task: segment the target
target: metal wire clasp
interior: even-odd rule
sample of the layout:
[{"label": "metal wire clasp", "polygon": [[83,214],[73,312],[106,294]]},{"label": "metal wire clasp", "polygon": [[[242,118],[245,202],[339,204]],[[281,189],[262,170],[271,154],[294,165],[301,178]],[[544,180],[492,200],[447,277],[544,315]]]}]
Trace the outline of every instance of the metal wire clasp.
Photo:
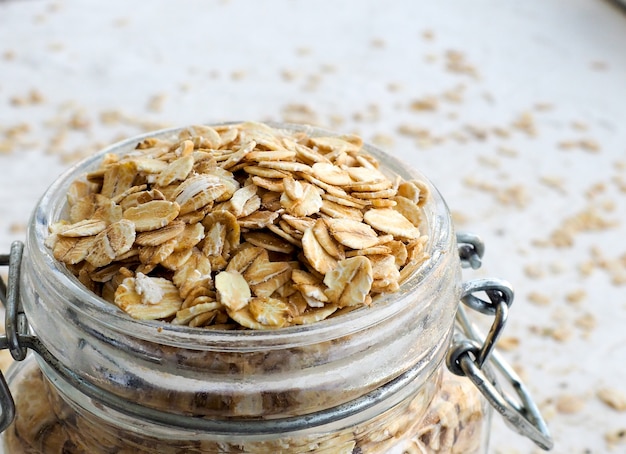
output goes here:
[{"label": "metal wire clasp", "polygon": [[[0,255],[0,266],[9,266],[8,279],[8,287],[0,276],[0,300],[5,308],[5,335],[0,337],[0,349],[9,349],[13,358],[18,361],[24,360],[28,349],[20,344],[20,335],[28,335],[28,325],[22,309],[19,294],[19,274],[24,246],[22,242],[13,242],[9,255]],[[0,432],[4,431],[11,423],[15,416],[15,404],[4,375],[0,372],[0,403],[2,410],[0,417]]]},{"label": "metal wire clasp", "polygon": [[[506,323],[509,308],[513,301],[514,293],[509,283],[498,279],[480,279],[464,283],[461,299],[465,305],[483,314],[495,316],[494,320],[486,336],[482,334],[470,320],[464,307],[460,306],[457,313],[457,322],[463,334],[455,337],[446,359],[449,370],[455,374],[469,378],[481,392],[498,413],[502,415],[517,432],[529,438],[541,448],[548,450],[553,447],[553,441],[546,425],[529,392],[519,377],[495,349],[495,344]],[[457,239],[461,260],[476,269],[484,252],[484,246],[477,236],[469,234],[458,234]],[[492,365],[497,369],[517,395],[516,399],[503,390],[496,378]],[[482,292],[487,296],[487,300],[476,296]]]}]

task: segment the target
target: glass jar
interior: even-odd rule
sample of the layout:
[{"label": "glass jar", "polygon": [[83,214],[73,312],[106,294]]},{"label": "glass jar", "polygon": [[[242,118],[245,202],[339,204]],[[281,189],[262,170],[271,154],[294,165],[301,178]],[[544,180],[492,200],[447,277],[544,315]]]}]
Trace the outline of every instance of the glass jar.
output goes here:
[{"label": "glass jar", "polygon": [[[384,296],[373,305],[313,324],[270,331],[220,331],[135,320],[86,289],[44,245],[49,226],[63,217],[67,209],[66,196],[71,181],[96,168],[105,153],[131,153],[143,138],[176,135],[179,130],[168,130],[129,139],[100,152],[68,170],[46,191],[35,210],[27,233],[20,279],[21,303],[36,339],[37,352],[12,370],[8,378],[16,404],[16,419],[3,435],[5,451],[12,453],[270,453],[486,453],[491,409],[479,391],[468,379],[448,373],[444,363],[455,331],[455,316],[462,293],[460,258],[451,219],[443,198],[423,175],[367,144],[363,148],[379,160],[385,173],[426,182],[432,196],[422,209],[429,235],[428,259],[395,293]],[[329,133],[305,128],[311,136]],[[289,130],[302,130],[306,127],[281,125]]]}]

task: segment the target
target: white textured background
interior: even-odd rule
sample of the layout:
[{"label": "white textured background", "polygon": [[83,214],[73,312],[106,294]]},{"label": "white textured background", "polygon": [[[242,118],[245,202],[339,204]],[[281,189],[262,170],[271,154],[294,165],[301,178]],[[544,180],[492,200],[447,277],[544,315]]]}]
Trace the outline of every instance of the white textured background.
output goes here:
[{"label": "white textured background", "polygon": [[[613,409],[596,396],[603,387],[616,398],[626,393],[626,37],[626,13],[603,0],[345,1],[266,0],[262,1],[40,1],[0,0],[0,252],[8,252],[11,241],[21,239],[30,212],[47,186],[76,159],[122,137],[168,125],[229,120],[283,120],[313,123],[343,132],[357,132],[420,169],[440,188],[454,215],[459,229],[481,233],[488,247],[483,268],[464,277],[503,277],[514,284],[517,293],[506,334],[504,355],[522,373],[547,419],[555,440],[554,453],[626,453],[626,435],[611,443],[626,427],[626,411]],[[490,453],[535,453],[532,444],[495,421]],[[568,245],[558,247],[553,240],[562,237],[567,233]]]}]

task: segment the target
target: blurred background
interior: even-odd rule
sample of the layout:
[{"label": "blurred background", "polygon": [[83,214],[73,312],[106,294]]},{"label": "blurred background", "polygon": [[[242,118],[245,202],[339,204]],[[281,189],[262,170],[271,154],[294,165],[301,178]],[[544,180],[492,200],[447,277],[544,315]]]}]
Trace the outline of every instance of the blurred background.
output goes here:
[{"label": "blurred background", "polygon": [[[76,161],[122,138],[169,126],[237,120],[271,120],[311,124],[346,133],[356,133],[425,173],[438,187],[452,211],[457,229],[481,234],[487,248],[482,269],[464,272],[464,278],[497,277],[511,281],[517,292],[500,350],[526,381],[547,420],[555,440],[554,453],[626,453],[626,155],[626,15],[617,3],[599,0],[504,0],[383,2],[371,0],[264,0],[207,0],[157,1],[0,0],[0,253],[7,253],[13,240],[22,240],[29,215],[47,186]],[[490,453],[509,454],[540,452],[530,441],[512,433],[496,415]]]}]

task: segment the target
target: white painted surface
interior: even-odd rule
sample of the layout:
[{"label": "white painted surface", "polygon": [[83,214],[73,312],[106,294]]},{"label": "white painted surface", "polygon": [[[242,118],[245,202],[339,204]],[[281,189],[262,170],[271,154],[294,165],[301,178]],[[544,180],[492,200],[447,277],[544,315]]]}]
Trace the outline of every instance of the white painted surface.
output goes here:
[{"label": "white painted surface", "polygon": [[[368,141],[381,133],[394,139],[386,148],[430,176],[454,211],[465,218],[457,227],[481,234],[488,245],[483,269],[465,274],[466,278],[492,276],[508,279],[518,290],[506,335],[521,338],[520,347],[504,355],[519,367],[548,419],[558,453],[626,452],[626,443],[610,447],[604,440],[605,433],[626,428],[626,414],[608,408],[594,396],[599,386],[611,386],[626,393],[626,284],[614,285],[608,273],[596,267],[589,277],[580,274],[579,266],[590,258],[590,248],[597,247],[607,259],[616,259],[626,254],[626,191],[614,181],[626,181],[626,14],[602,0],[505,0],[384,2],[368,1],[196,1],[106,2],[61,0],[57,2],[0,0],[0,151],[0,170],[0,252],[8,251],[11,241],[24,238],[20,229],[43,191],[70,162],[49,151],[49,142],[76,112],[89,121],[87,129],[71,131],[59,147],[66,154],[88,150],[142,130],[126,121],[113,125],[101,124],[101,112],[116,110],[133,117],[171,125],[241,119],[285,119],[286,105],[308,105],[318,124],[340,131],[361,133]],[[546,239],[561,222],[591,206],[616,225],[600,231],[577,233],[570,248],[538,247],[532,242]],[[531,444],[496,421],[491,453],[534,453]],[[478,182],[527,194],[525,206],[503,203],[491,192],[474,188],[465,181],[469,175]],[[425,149],[397,131],[400,124],[420,126],[447,140]],[[445,52],[459,50],[480,74],[478,78],[445,70]],[[568,415],[555,411],[554,401],[566,393],[585,399],[582,410]],[[534,138],[510,126],[523,112],[531,112],[538,133]],[[20,145],[6,145],[7,129],[24,122],[30,125]],[[427,95],[438,96],[436,111],[415,113],[408,106]],[[600,150],[594,153],[578,148],[562,150],[558,143],[593,138]],[[27,96],[35,88],[45,99],[39,104],[13,105],[11,98]],[[462,103],[443,101],[440,94],[464,84]],[[596,327],[586,335],[575,321],[586,314],[595,316]],[[583,289],[587,295],[579,304],[566,303],[566,294]],[[562,325],[572,337],[558,342],[549,332]],[[533,291],[551,298],[546,306],[528,303]],[[146,108],[154,95],[164,95],[160,113]],[[468,133],[467,125],[489,130],[483,141]],[[585,194],[598,182],[605,186],[593,199]],[[492,133],[496,126],[512,131],[507,139]],[[528,277],[528,267],[543,272],[540,278]],[[497,150],[501,147],[518,151],[515,157]],[[585,124],[588,130],[578,130],[571,122]],[[549,180],[563,183],[557,188],[545,184]],[[426,30],[432,31],[433,39],[423,39]]]}]

